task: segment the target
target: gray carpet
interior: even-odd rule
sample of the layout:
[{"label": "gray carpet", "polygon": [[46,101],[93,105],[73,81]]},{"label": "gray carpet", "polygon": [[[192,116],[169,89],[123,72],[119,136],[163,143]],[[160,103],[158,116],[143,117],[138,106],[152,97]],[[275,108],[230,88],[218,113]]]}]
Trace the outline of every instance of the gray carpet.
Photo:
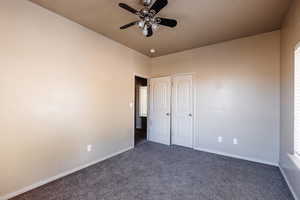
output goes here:
[{"label": "gray carpet", "polygon": [[12,200],[294,200],[278,168],[266,165],[211,154],[175,146],[170,147],[152,143],[145,143],[132,150],[127,152],[51,183],[15,198]]}]

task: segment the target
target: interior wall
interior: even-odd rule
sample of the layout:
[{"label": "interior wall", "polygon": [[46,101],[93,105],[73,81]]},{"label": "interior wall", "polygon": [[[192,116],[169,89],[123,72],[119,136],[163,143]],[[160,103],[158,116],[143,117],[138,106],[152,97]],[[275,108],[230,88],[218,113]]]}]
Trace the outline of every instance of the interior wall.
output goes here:
[{"label": "interior wall", "polygon": [[[273,164],[278,164],[279,146],[279,127],[280,83],[280,31],[273,32],[240,39],[169,55],[152,59],[151,64],[151,76],[155,77],[171,75],[179,73],[195,73],[194,77],[195,93],[195,148],[202,150],[221,153]],[[223,136],[223,143],[218,143],[218,136]],[[233,145],[233,138],[238,138],[238,145]]]},{"label": "interior wall", "polygon": [[[0,147],[0,196],[10,193],[63,172],[105,157],[114,153],[133,147],[133,109],[129,106],[134,100],[134,72],[145,76],[149,76],[149,58],[53,13],[25,0],[0,0],[0,45],[0,128],[1,132]],[[92,144],[92,152],[87,153],[87,144]]]},{"label": "interior wall", "polygon": [[293,160],[291,156],[294,150],[294,145],[293,141],[294,137],[293,128],[293,119],[294,121],[293,112],[293,108],[294,100],[293,102],[294,93],[293,95],[294,85],[294,51],[297,44],[300,44],[300,1],[294,0],[290,8],[289,12],[284,21],[282,26],[281,37],[281,117],[280,158],[280,165],[284,172],[290,184],[294,191],[295,195],[300,199],[300,160],[298,160],[298,166]]}]

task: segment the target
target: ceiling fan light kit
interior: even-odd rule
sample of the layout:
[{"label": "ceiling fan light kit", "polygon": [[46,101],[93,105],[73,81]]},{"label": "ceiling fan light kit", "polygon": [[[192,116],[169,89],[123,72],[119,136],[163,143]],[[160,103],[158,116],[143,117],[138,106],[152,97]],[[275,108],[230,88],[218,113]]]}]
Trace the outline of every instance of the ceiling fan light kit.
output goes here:
[{"label": "ceiling fan light kit", "polygon": [[158,29],[160,25],[169,27],[173,28],[177,26],[177,21],[173,19],[163,18],[157,16],[158,13],[168,4],[168,0],[158,0],[150,7],[151,3],[152,5],[152,0],[142,0],[142,4],[145,6],[139,11],[137,10],[124,3],[119,3],[119,6],[124,9],[136,15],[139,19],[138,21],[134,21],[119,28],[123,30],[135,25],[137,25],[142,31],[143,35],[147,37],[151,37],[153,35],[153,31],[159,30]]}]

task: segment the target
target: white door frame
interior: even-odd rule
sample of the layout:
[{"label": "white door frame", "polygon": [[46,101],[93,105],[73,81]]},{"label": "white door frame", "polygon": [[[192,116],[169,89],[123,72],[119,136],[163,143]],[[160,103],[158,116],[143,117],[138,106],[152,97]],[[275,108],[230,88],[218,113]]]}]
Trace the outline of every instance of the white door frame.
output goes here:
[{"label": "white door frame", "polygon": [[132,124],[133,129],[132,132],[132,148],[136,147],[135,146],[135,105],[135,77],[139,77],[142,78],[147,79],[147,86],[148,90],[147,99],[147,107],[148,111],[147,118],[147,140],[149,140],[149,127],[148,123],[149,117],[149,109],[150,105],[149,102],[149,98],[150,90],[149,92],[150,77],[143,74],[133,72],[133,99],[131,103],[134,106],[130,109],[132,109],[132,114],[133,112],[132,119],[133,119]]}]

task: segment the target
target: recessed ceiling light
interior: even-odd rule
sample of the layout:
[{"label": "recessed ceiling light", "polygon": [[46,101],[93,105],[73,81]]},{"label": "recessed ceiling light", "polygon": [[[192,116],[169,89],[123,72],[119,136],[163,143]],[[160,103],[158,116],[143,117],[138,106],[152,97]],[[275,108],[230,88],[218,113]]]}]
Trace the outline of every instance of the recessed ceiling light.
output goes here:
[{"label": "recessed ceiling light", "polygon": [[155,53],[157,51],[154,49],[150,49],[150,53]]}]

